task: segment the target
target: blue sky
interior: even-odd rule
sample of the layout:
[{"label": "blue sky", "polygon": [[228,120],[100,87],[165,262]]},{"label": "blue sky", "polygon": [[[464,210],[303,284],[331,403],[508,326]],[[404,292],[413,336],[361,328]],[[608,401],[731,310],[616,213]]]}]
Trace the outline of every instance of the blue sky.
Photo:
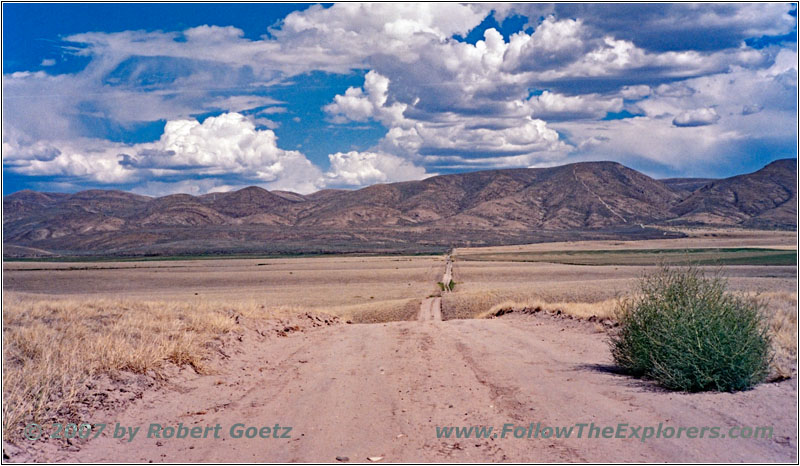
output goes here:
[{"label": "blue sky", "polygon": [[306,192],[327,188],[355,188],[375,183],[420,179],[436,174],[496,168],[549,166],[588,160],[614,160],[656,177],[688,176],[721,177],[755,170],[774,159],[797,156],[797,48],[796,6],[792,4],[334,4],[7,4],[3,4],[3,194],[26,188],[49,191],[75,191],[91,188],[123,189],[154,195],[182,192],[198,194],[253,185]]}]

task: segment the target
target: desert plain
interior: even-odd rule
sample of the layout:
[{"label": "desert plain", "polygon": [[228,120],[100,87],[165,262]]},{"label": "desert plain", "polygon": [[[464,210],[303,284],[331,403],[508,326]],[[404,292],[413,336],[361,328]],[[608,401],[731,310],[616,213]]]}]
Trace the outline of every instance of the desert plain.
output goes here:
[{"label": "desert plain", "polygon": [[[554,461],[797,462],[797,305],[796,232],[696,229],[687,238],[637,241],[584,241],[481,248],[456,248],[446,255],[273,257],[201,260],[44,262],[6,261],[3,268],[4,348],[4,454],[12,461],[135,462],[217,461],[408,462]],[[614,328],[615,300],[634,293],[638,277],[665,262],[692,263],[724,274],[732,291],[766,299],[775,354],[770,380],[749,391],[733,393],[685,393],[665,391],[651,382],[622,374],[614,368],[607,340]],[[506,424],[568,426],[576,424],[693,427],[773,427],[772,438],[661,438],[644,441],[633,438],[439,438],[437,426],[494,426],[497,433]],[[224,425],[220,439],[116,439],[107,434],[91,440],[26,439],[21,433],[27,422],[49,425],[57,421],[130,425]],[[234,424],[292,426],[291,438],[232,438],[226,428]]]}]

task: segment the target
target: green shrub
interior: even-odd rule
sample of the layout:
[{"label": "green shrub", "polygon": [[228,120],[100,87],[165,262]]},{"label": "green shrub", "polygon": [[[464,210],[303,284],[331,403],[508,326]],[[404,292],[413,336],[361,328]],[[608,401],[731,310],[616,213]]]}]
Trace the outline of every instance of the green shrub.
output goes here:
[{"label": "green shrub", "polygon": [[628,373],[653,379],[669,390],[702,391],[706,390],[729,391],[745,390],[764,380],[768,375],[772,354],[763,302],[734,295],[727,291],[727,283],[718,272],[708,277],[696,267],[678,268],[662,267],[658,272],[642,277],[638,296],[620,301],[616,311],[620,331],[611,337],[612,354],[616,364]]},{"label": "green shrub", "polygon": [[447,287],[449,291],[453,291],[456,285],[456,283],[455,281],[451,279],[449,283],[448,282]]}]

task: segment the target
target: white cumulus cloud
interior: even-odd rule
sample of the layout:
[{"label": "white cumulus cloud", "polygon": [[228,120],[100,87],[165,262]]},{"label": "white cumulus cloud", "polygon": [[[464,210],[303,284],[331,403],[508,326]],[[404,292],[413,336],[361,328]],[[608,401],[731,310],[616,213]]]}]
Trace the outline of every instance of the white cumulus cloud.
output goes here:
[{"label": "white cumulus cloud", "polygon": [[404,158],[384,153],[351,151],[346,153],[339,152],[329,155],[330,163],[330,169],[325,173],[326,185],[331,186],[347,186],[356,187],[379,183],[414,180],[429,176],[424,168],[416,166]]},{"label": "white cumulus cloud", "polygon": [[[224,180],[214,184],[258,184],[274,189],[287,189],[305,193],[321,188],[322,171],[300,152],[278,148],[276,133],[268,129],[258,130],[250,120],[238,113],[228,113],[206,119],[201,123],[196,120],[176,120],[167,122],[159,140],[151,143],[127,145],[94,139],[73,141],[56,141],[46,144],[22,145],[11,139],[3,143],[4,155],[8,158],[6,165],[14,172],[30,175],[55,175],[79,177],[99,183],[122,182],[142,182],[160,192],[170,191],[165,185],[170,182],[158,180],[171,177],[219,177]],[[198,186],[214,187],[205,182],[197,182]],[[146,184],[147,180],[156,184]],[[189,181],[180,186],[193,183]]]},{"label": "white cumulus cloud", "polygon": [[673,125],[680,127],[685,127],[704,126],[714,124],[721,118],[713,108],[701,108],[699,109],[695,109],[683,112],[676,116],[672,121]]}]

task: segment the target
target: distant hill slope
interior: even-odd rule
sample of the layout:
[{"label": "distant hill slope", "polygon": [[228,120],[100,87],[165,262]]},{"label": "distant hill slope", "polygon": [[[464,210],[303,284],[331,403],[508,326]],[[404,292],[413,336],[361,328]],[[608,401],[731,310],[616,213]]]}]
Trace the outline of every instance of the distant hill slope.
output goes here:
[{"label": "distant hill slope", "polygon": [[378,185],[322,199],[303,209],[296,225],[305,226],[347,228],[363,226],[404,226],[427,225],[448,229],[533,228],[556,230],[600,228],[660,218],[680,198],[660,182],[611,161],[573,164],[554,168],[497,170],[439,176],[419,181]]},{"label": "distant hill slope", "polygon": [[585,162],[549,168],[496,170],[438,176],[419,181],[376,185],[357,190],[326,190],[308,195],[251,187],[232,192],[195,196],[179,194],[155,198],[117,191],[92,190],[71,194],[40,193],[26,190],[4,197],[3,233],[7,256],[183,254],[338,252],[440,251],[455,245],[478,245],[573,239],[664,236],[665,232],[643,225],[696,224],[796,229],[796,158],[773,162],[755,173],[719,180],[677,179],[659,181],[615,162]]},{"label": "distant hill slope", "polygon": [[710,183],[699,189],[671,209],[671,213],[676,219],[675,223],[692,223],[722,225],[737,225],[762,228],[797,228],[797,159],[783,159],[771,163],[756,172],[715,181]]}]

